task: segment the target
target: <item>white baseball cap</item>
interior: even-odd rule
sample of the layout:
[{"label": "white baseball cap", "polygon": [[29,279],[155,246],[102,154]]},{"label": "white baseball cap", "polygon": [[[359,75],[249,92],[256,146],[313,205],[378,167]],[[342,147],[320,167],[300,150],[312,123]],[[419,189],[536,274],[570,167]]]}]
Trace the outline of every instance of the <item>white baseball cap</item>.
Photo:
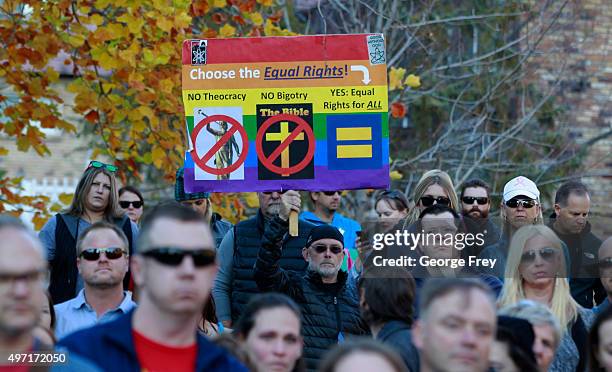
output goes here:
[{"label": "white baseball cap", "polygon": [[509,200],[519,195],[528,197],[535,200],[539,200],[540,193],[535,183],[531,180],[523,176],[519,176],[514,178],[505,184],[503,192],[503,198],[504,202]]}]

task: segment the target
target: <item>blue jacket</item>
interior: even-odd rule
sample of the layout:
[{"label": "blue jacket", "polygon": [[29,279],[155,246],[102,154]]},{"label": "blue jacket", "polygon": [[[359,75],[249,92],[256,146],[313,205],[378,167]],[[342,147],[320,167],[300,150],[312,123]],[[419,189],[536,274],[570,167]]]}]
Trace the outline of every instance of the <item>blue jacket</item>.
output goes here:
[{"label": "blue jacket", "polygon": [[[57,343],[58,348],[66,348],[69,353],[73,353],[95,364],[105,371],[126,371],[141,372],[141,367],[137,358],[132,332],[132,317],[135,311],[131,311],[113,321],[72,333]],[[247,368],[242,365],[225,351],[198,334],[197,339],[198,348],[195,371],[225,371],[248,372]]]}]

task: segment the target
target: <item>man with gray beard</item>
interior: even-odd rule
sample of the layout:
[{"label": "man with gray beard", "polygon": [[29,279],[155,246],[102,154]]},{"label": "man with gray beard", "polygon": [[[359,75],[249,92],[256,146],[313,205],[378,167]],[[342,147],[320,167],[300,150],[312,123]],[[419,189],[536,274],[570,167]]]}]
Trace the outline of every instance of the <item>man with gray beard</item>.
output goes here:
[{"label": "man with gray beard", "polygon": [[305,271],[307,265],[302,256],[302,250],[310,231],[315,225],[299,218],[298,229],[298,236],[293,237],[288,234],[288,224],[279,222],[279,213],[283,207],[287,210],[293,210],[299,213],[301,202],[300,194],[296,191],[287,191],[258,193],[260,208],[255,216],[237,224],[227,232],[218,248],[219,269],[214,283],[213,292],[217,317],[225,327],[230,327],[239,317],[242,311],[253,295],[259,292],[253,277],[253,267],[263,240],[264,231],[271,226],[282,238],[282,253],[279,259],[279,265],[285,269],[300,271]]},{"label": "man with gray beard", "polygon": [[279,267],[279,260],[282,254],[282,229],[287,227],[290,209],[284,203],[275,222],[266,228],[255,266],[255,280],[260,290],[285,293],[301,305],[303,318],[304,356],[308,371],[315,371],[322,355],[335,344],[343,342],[345,338],[351,335],[364,335],[369,333],[367,325],[360,316],[358,292],[354,283],[347,280],[348,274],[340,268],[345,255],[344,250],[343,236],[337,228],[329,225],[320,225],[312,229],[302,252],[303,258],[309,264],[306,272],[289,271]]}]

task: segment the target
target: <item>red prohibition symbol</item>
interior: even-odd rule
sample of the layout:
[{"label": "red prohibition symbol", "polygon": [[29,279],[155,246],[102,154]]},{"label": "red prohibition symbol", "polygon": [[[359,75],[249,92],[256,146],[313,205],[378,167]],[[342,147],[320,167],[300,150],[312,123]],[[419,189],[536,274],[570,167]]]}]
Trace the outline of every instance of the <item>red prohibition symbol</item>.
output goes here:
[{"label": "red prohibition symbol", "polygon": [[[310,162],[314,156],[315,146],[315,140],[313,130],[304,119],[298,116],[289,114],[281,114],[271,117],[266,120],[258,131],[256,138],[256,152],[261,162],[266,168],[275,173],[282,175],[290,175],[298,172],[304,169]],[[276,166],[273,163],[290,144],[301,132],[305,133],[308,140],[308,148],[306,156],[302,160],[296,164],[285,168]],[[263,139],[266,132],[270,126],[281,121],[289,121],[297,124],[297,126],[285,140],[267,157],[263,153]]]},{"label": "red prohibition symbol", "polygon": [[[240,167],[246,159],[248,151],[248,137],[245,129],[237,120],[229,116],[220,114],[209,116],[203,119],[197,124],[192,132],[191,137],[193,148],[190,153],[194,162],[203,170],[214,175],[222,175],[231,173]],[[200,158],[197,152],[196,140],[199,133],[206,125],[215,121],[223,121],[232,124],[231,128]],[[236,162],[224,168],[214,168],[207,165],[207,161],[214,156],[216,152],[220,150],[222,146],[226,144],[237,131],[242,139],[242,150]]]}]

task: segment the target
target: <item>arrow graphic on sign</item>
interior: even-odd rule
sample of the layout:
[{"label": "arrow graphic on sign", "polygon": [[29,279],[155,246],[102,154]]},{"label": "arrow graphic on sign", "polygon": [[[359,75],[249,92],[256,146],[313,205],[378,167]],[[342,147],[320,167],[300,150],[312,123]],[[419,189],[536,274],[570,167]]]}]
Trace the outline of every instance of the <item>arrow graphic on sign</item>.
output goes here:
[{"label": "arrow graphic on sign", "polygon": [[351,65],[351,71],[360,71],[363,73],[364,77],[362,81],[365,85],[368,85],[371,80],[370,81],[369,75],[369,71],[367,67],[362,65]]}]

